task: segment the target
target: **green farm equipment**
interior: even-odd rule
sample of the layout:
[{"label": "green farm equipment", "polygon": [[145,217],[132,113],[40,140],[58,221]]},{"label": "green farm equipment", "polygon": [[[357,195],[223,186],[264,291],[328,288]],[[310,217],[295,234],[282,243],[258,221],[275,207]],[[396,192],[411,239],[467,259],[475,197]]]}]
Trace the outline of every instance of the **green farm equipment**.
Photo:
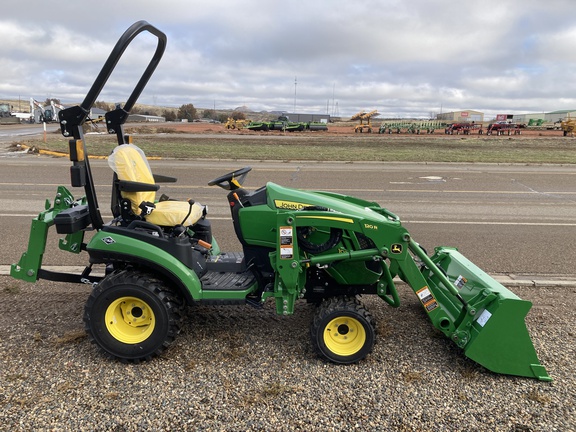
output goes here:
[{"label": "green farm equipment", "polygon": [[[242,246],[242,252],[221,252],[214,237],[205,207],[197,202],[155,198],[160,183],[176,179],[153,174],[143,153],[122,130],[124,122],[163,54],[167,36],[143,20],[132,25],[120,38],[81,105],[61,110],[59,116],[62,134],[70,138],[71,186],[84,188],[85,195],[75,199],[65,186],[59,186],[54,200],[33,221],[27,250],[11,269],[11,276],[33,283],[39,279],[88,284],[92,286],[83,314],[87,333],[106,355],[121,361],[138,362],[157,356],[170,346],[180,330],[183,314],[191,304],[247,304],[258,307],[271,298],[279,315],[291,315],[300,301],[317,305],[311,325],[311,344],[320,357],[340,365],[358,362],[371,353],[376,338],[374,319],[359,300],[363,294],[377,296],[394,308],[401,306],[395,278],[405,281],[415,293],[433,326],[460,347],[466,356],[493,372],[551,380],[537,356],[524,321],[532,303],[517,297],[451,247],[438,247],[430,257],[403,227],[398,216],[374,202],[330,192],[293,189],[270,182],[251,192],[242,186],[251,168],[245,167],[207,182],[226,190],[234,230]],[[94,102],[129,43],[144,30],[159,38],[155,53],[125,105],[105,114],[108,132],[116,135],[118,144],[108,160],[113,171],[112,220],[104,222],[99,207],[82,127]],[[73,253],[87,253],[89,263],[80,275],[42,269],[42,260],[50,226],[64,236],[58,247]],[[103,271],[99,276],[93,266]]]},{"label": "green farm equipment", "polygon": [[269,122],[270,127],[268,128],[271,130],[278,130],[291,132],[298,131],[302,131],[306,129],[307,124],[302,122],[296,122],[290,121],[289,117],[285,115],[281,115],[275,120]]},{"label": "green farm equipment", "polygon": [[266,131],[270,130],[270,122],[262,121],[251,121],[243,127],[247,129],[255,131]]}]

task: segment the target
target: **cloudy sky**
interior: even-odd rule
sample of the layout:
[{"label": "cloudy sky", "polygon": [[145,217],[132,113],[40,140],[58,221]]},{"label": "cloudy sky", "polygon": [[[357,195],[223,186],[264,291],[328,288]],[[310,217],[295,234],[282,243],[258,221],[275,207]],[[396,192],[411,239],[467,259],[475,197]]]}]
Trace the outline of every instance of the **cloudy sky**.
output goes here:
[{"label": "cloudy sky", "polygon": [[[135,21],[146,20],[168,35],[165,57],[138,102],[173,107],[192,102],[196,108],[231,109],[245,104],[253,110],[324,113],[346,117],[362,110],[378,110],[382,117],[428,117],[435,113],[468,109],[480,110],[488,115],[576,109],[576,24],[573,0],[487,0],[479,1],[437,0],[313,0],[304,1],[244,0],[102,0],[95,2],[60,0],[30,0],[6,4],[0,16],[0,99],[58,98],[65,104],[81,102],[120,35]],[[132,42],[98,100],[117,102],[125,100],[152,55],[157,40],[146,32]]]}]

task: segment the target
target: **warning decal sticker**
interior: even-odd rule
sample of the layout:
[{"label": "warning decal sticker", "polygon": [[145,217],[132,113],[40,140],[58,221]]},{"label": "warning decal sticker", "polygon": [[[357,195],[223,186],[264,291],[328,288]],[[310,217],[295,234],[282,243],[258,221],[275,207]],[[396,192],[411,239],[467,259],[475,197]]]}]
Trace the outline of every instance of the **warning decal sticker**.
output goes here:
[{"label": "warning decal sticker", "polygon": [[289,226],[284,227],[280,227],[279,231],[280,239],[280,259],[293,259],[293,228]]},{"label": "warning decal sticker", "polygon": [[424,286],[424,287],[416,292],[420,300],[427,312],[430,312],[438,307],[438,304],[436,300],[429,289],[428,286]]}]

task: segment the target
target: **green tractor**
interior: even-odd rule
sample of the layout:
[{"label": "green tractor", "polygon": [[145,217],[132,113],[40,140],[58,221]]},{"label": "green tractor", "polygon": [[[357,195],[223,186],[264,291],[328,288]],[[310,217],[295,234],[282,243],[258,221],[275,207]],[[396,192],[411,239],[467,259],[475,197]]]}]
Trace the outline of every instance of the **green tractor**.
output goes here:
[{"label": "green tractor", "polygon": [[[182,201],[156,197],[160,182],[176,181],[171,177],[153,174],[143,153],[122,130],[128,114],[163,55],[167,36],[143,20],[132,25],[121,37],[81,105],[58,112],[62,134],[70,138],[71,186],[84,188],[85,195],[75,199],[65,186],[59,186],[54,200],[33,221],[27,250],[11,269],[11,276],[33,283],[39,279],[90,284],[92,288],[85,306],[84,320],[87,333],[106,355],[124,362],[140,362],[161,354],[177,338],[186,308],[194,304],[248,304],[258,307],[271,298],[279,315],[291,315],[300,300],[317,305],[310,328],[311,344],[320,357],[338,364],[356,363],[370,354],[376,340],[374,319],[361,302],[361,296],[375,295],[393,307],[401,306],[394,278],[404,280],[414,292],[434,327],[460,347],[465,355],[493,372],[551,380],[544,367],[540,365],[524,321],[531,305],[503,287],[452,247],[438,247],[430,257],[402,225],[398,216],[374,202],[330,192],[300,190],[269,183],[251,192],[242,186],[251,168],[242,168],[207,182],[226,191],[234,229],[242,247],[242,252],[221,252],[213,235],[206,207],[192,200]],[[112,220],[104,221],[100,212],[82,127],[94,102],[129,43],[144,30],[158,37],[157,50],[125,105],[105,114],[108,132],[116,135],[118,144],[108,160],[113,171]],[[59,243],[60,250],[88,254],[88,264],[81,275],[51,271],[41,268],[48,231],[53,225],[63,237]],[[93,265],[102,270],[101,275],[93,274]]]}]

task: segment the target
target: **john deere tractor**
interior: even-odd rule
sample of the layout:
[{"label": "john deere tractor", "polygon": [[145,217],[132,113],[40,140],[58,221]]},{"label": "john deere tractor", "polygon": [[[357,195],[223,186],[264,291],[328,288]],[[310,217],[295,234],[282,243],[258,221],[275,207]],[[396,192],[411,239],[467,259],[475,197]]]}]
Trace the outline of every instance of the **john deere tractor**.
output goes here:
[{"label": "john deere tractor", "polygon": [[[235,252],[221,251],[212,231],[206,206],[192,200],[180,201],[156,194],[162,182],[173,182],[177,179],[152,173],[144,154],[123,131],[124,122],[163,55],[166,44],[166,35],[143,20],[132,25],[120,38],[81,104],[58,112],[62,135],[69,138],[71,186],[84,188],[84,195],[76,199],[65,186],[59,186],[54,200],[32,222],[28,249],[11,269],[11,276],[33,283],[39,279],[89,284],[92,288],[85,306],[84,319],[87,334],[105,354],[121,361],[139,362],[160,355],[177,337],[187,306],[199,303],[261,305],[268,300],[274,302],[278,315],[290,315],[303,300],[317,306],[310,328],[311,344],[320,357],[338,364],[356,363],[371,353],[376,337],[373,317],[360,301],[361,296],[378,296],[391,307],[401,306],[394,279],[398,277],[412,288],[433,326],[460,347],[466,356],[495,372],[551,380],[544,367],[540,365],[524,321],[531,305],[503,287],[452,247],[437,247],[430,257],[403,226],[398,216],[376,203],[336,193],[293,189],[270,182],[253,191],[242,186],[251,169],[247,166],[207,182],[226,191],[233,227],[243,250]],[[116,108],[105,115],[108,132],[116,135],[117,145],[108,159],[112,175],[112,220],[102,220],[82,127],[94,103],[129,43],[144,30],[158,39],[155,53],[124,106]],[[63,237],[58,245],[63,250],[87,255],[87,266],[81,274],[58,273],[41,268],[49,229],[53,226]],[[94,265],[102,272],[92,272]]]}]

